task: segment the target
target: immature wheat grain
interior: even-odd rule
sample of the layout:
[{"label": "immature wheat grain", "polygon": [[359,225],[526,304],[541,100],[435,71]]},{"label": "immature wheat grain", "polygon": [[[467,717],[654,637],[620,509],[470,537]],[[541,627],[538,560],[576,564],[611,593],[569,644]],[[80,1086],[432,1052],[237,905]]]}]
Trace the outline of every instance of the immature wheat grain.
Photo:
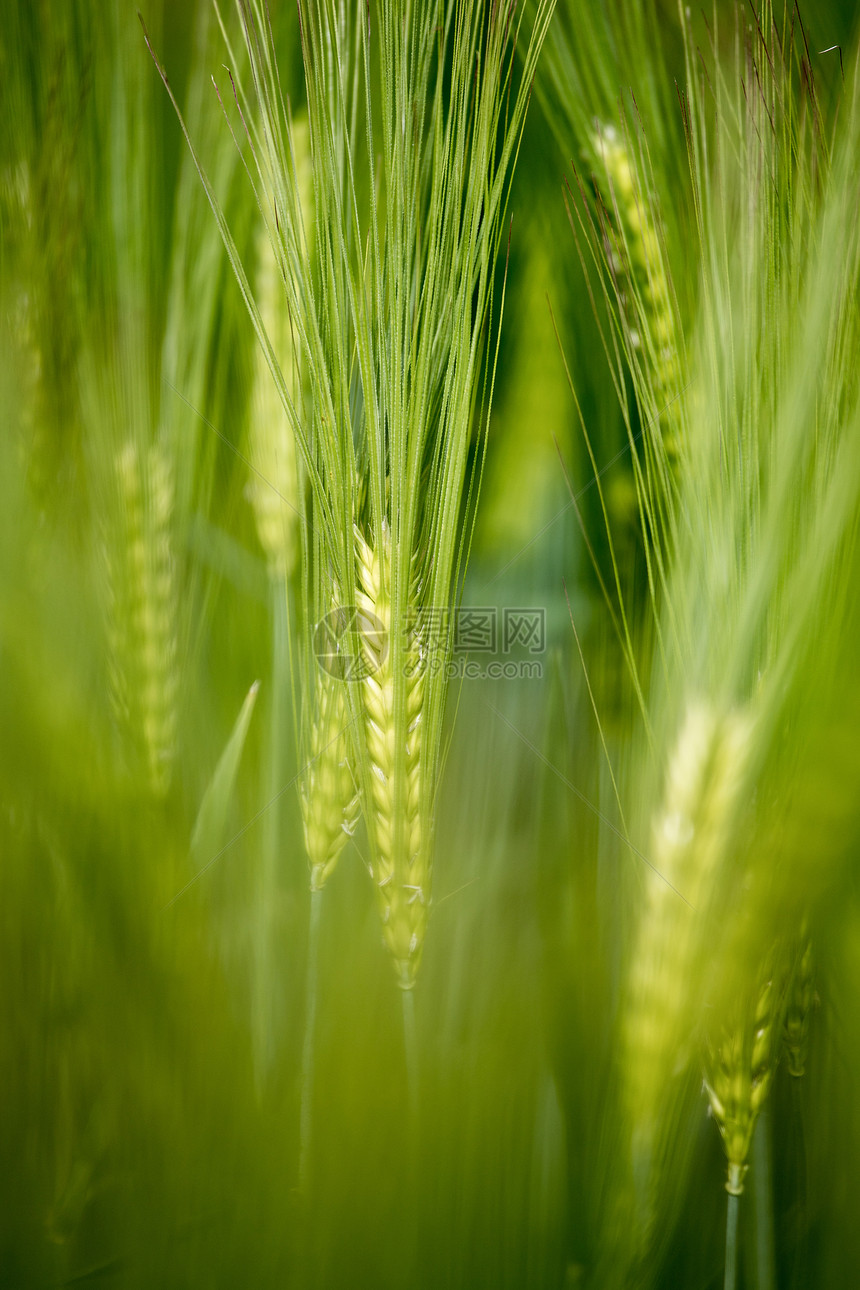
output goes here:
[{"label": "immature wheat grain", "polygon": [[702,931],[712,894],[716,871],[729,839],[743,779],[749,736],[749,719],[738,711],[721,715],[708,703],[689,703],[667,772],[663,803],[653,822],[651,855],[653,869],[647,874],[645,898],[629,968],[628,998],[624,1018],[626,1089],[637,1171],[650,1171],[671,1079],[686,1067],[699,996],[706,943]]},{"label": "immature wheat grain", "polygon": [[724,1027],[718,1040],[710,1045],[706,1061],[705,1081],[711,1108],[723,1139],[728,1163],[727,1192],[736,1196],[742,1194],[749,1152],[756,1121],[769,1092],[778,1058],[782,1004],[780,983],[772,972],[751,996],[741,1002],[731,1023]]},{"label": "immature wheat grain", "polygon": [[809,1024],[814,992],[814,963],[811,940],[808,932],[804,927],[796,949],[789,983],[784,1024],[784,1041],[787,1054],[788,1068],[791,1075],[799,1078],[805,1073],[809,1041]]},{"label": "immature wheat grain", "polygon": [[305,842],[311,868],[311,889],[320,890],[331,875],[347,840],[354,833],[360,812],[358,791],[351,767],[348,723],[349,719],[344,682],[321,669],[316,684],[316,706],[311,728],[310,757],[303,779],[301,797]]},{"label": "immature wheat grain", "polygon": [[391,546],[388,528],[384,527],[379,541],[372,547],[356,527],[357,608],[371,624],[381,623],[382,649],[372,631],[363,633],[362,644],[366,674],[361,683],[367,751],[371,768],[372,817],[367,821],[374,852],[372,870],[385,941],[394,959],[402,987],[411,989],[419,965],[427,920],[430,873],[426,823],[422,818],[422,709],[424,693],[424,673],[419,634],[413,629],[404,652],[405,711],[396,711],[396,660],[401,657],[392,638],[391,594]]},{"label": "immature wheat grain", "polygon": [[[655,408],[645,410],[649,421],[654,413],[659,414],[672,399],[677,387],[679,374],[677,337],[669,281],[649,195],[631,163],[628,142],[613,125],[600,125],[593,138],[593,147],[602,160],[614,210],[620,223],[620,238],[616,243],[625,260],[620,263],[612,245],[607,248],[630,331],[632,349],[644,350],[654,384]],[[677,463],[678,448],[676,419],[660,418],[663,445],[673,470]]]},{"label": "immature wheat grain", "polygon": [[[248,486],[248,496],[253,506],[259,539],[267,558],[270,573],[276,577],[290,576],[298,560],[299,480],[295,437],[262,348],[255,349],[251,426],[251,461],[254,472]],[[264,327],[295,406],[301,408],[304,371],[289,312],[282,268],[278,261],[267,226],[263,223],[258,231],[255,295]],[[291,132],[296,179],[296,198],[308,247],[313,245],[313,177],[307,119],[294,119]]]},{"label": "immature wheat grain", "polygon": [[[294,435],[262,351],[255,349],[251,420],[250,424],[252,476],[246,492],[252,504],[260,543],[266,555],[270,574],[274,577],[288,577],[294,570],[298,554],[299,485]],[[276,259],[264,225],[258,237],[257,299],[264,325],[291,391],[298,402],[296,364],[286,301]]]},{"label": "immature wheat grain", "polygon": [[114,705],[134,743],[142,747],[150,788],[159,797],[169,788],[175,746],[177,689],[176,588],[172,532],[174,486],[172,464],[163,447],[154,443],[144,455],[133,441],[128,443],[116,457],[116,479],[119,504],[116,513],[121,539],[106,541],[109,600],[110,681]]}]

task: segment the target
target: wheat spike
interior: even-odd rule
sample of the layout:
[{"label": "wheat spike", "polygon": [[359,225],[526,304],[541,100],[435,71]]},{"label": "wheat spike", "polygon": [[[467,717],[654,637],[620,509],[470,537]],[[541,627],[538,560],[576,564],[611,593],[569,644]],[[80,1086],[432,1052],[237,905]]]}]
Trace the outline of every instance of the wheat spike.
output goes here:
[{"label": "wheat spike", "polygon": [[109,627],[111,691],[115,709],[143,753],[150,787],[156,796],[164,796],[169,786],[176,739],[178,679],[177,670],[177,595],[172,530],[174,487],[172,463],[162,446],[155,443],[144,453],[131,441],[116,456],[120,541],[106,543],[109,581]]},{"label": "wheat spike", "polygon": [[[642,188],[630,159],[628,143],[612,125],[600,125],[593,136],[593,147],[604,163],[606,177],[623,234],[621,242],[628,262],[620,264],[613,246],[607,248],[618,279],[628,279],[631,288],[623,297],[631,327],[631,338],[634,348],[642,349],[644,334],[648,337],[647,353],[657,385],[659,414],[672,400],[679,380],[678,346],[670,286],[661,247],[647,193]],[[661,415],[662,439],[668,462],[675,470],[679,451],[677,419]]]},{"label": "wheat spike", "polygon": [[320,669],[316,685],[316,704],[310,743],[310,758],[303,780],[301,797],[305,842],[311,868],[311,888],[315,891],[322,888],[332,873],[348,838],[354,834],[359,814],[359,796],[351,767],[347,704],[343,681]]},{"label": "wheat spike", "polygon": [[728,1164],[726,1190],[733,1195],[742,1194],[749,1152],[756,1121],[769,1092],[777,1062],[781,1023],[781,993],[775,976],[770,973],[748,1000],[739,1006],[732,1024],[724,1027],[718,1040],[710,1045],[706,1061],[705,1083],[712,1112],[722,1136]]},{"label": "wheat spike", "polygon": [[395,651],[392,640],[391,589],[391,543],[385,526],[379,543],[373,548],[356,527],[357,607],[370,629],[362,633],[365,668],[361,686],[367,752],[370,762],[371,801],[368,822],[374,857],[371,871],[375,886],[385,942],[394,959],[401,986],[411,989],[419,966],[428,915],[430,864],[427,830],[422,819],[422,715],[424,692],[424,672],[419,633],[413,630],[405,653],[405,713],[395,713]]},{"label": "wheat spike", "polygon": [[[299,551],[298,532],[300,489],[295,437],[263,352],[259,345],[255,351],[250,436],[252,474],[246,493],[253,507],[259,540],[265,554],[272,577],[290,576],[296,567]],[[258,231],[255,294],[263,323],[295,406],[301,405],[303,372],[290,319],[282,273],[267,226],[263,223]],[[308,245],[313,241],[313,189],[308,127],[305,119],[295,120],[292,130],[298,201]]]},{"label": "wheat spike", "polygon": [[[252,504],[259,539],[272,577],[288,577],[294,570],[298,553],[298,509],[299,495],[298,470],[293,432],[262,350],[259,346],[255,352],[250,433],[250,454],[253,473],[247,488],[247,495]],[[265,328],[282,368],[285,380],[294,393],[297,381],[288,313],[276,258],[264,226],[258,238],[257,298]]]},{"label": "wheat spike", "polygon": [[811,939],[805,928],[798,943],[789,983],[784,1023],[784,1037],[789,1073],[796,1078],[802,1077],[805,1072],[809,1041],[809,1023],[814,994],[814,962]]},{"label": "wheat spike", "polygon": [[685,1066],[691,1054],[690,1039],[696,1016],[703,961],[702,921],[711,899],[716,869],[725,850],[743,778],[749,735],[749,720],[737,711],[720,717],[711,705],[689,703],[667,772],[662,806],[653,818],[651,860],[654,867],[647,874],[645,898],[629,967],[628,994],[623,1024],[627,1103],[634,1131],[634,1152],[640,1168],[649,1169],[670,1082]]}]

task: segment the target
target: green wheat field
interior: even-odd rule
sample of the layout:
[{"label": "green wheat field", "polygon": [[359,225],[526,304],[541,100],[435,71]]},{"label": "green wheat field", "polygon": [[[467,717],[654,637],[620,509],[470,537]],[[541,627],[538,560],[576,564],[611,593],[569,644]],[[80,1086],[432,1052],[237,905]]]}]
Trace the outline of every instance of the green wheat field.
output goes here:
[{"label": "green wheat field", "polygon": [[851,0],[704,0],[270,0],[0,0],[0,1287],[120,1290],[846,1290],[860,1284],[860,28]]}]

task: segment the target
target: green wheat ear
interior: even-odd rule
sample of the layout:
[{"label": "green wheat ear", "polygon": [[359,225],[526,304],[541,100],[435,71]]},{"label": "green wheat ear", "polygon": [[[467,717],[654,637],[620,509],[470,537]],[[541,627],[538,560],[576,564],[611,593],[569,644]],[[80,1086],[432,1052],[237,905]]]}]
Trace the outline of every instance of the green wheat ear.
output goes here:
[{"label": "green wheat ear", "polygon": [[311,869],[311,887],[313,891],[321,890],[331,875],[347,841],[355,832],[360,812],[359,793],[352,770],[349,714],[345,683],[320,668],[316,689],[314,717],[312,721],[308,763],[302,781],[301,798],[305,843]]},{"label": "green wheat ear", "polygon": [[719,713],[711,704],[688,703],[666,774],[662,803],[653,820],[650,861],[653,867],[647,872],[645,899],[629,963],[626,1005],[623,1017],[624,1082],[636,1173],[645,1180],[657,1161],[672,1085],[692,1056],[692,1036],[698,1016],[706,953],[703,932],[719,869],[730,840],[744,781],[750,738],[750,719],[741,712]]},{"label": "green wheat ear", "polygon": [[[252,505],[259,539],[272,577],[288,577],[294,572],[298,558],[299,490],[298,467],[294,435],[262,352],[255,349],[250,434],[250,454],[252,473],[246,492]],[[262,225],[258,239],[257,297],[264,325],[281,363],[285,378],[293,390],[297,383],[289,316],[279,278],[277,262],[266,229]]]},{"label": "green wheat ear", "polygon": [[814,997],[814,959],[812,943],[808,930],[804,925],[796,945],[790,972],[785,1012],[783,1037],[789,1072],[795,1079],[804,1076],[808,1056],[810,1019]]},{"label": "green wheat ear", "polygon": [[[647,323],[656,374],[665,394],[671,390],[678,376],[676,329],[668,277],[656,228],[656,217],[651,198],[640,181],[630,159],[630,143],[613,125],[602,125],[595,133],[592,145],[604,163],[610,196],[614,201],[628,255],[628,264],[618,266],[632,277],[631,289],[638,298],[637,312]],[[644,343],[640,335],[638,343]]]},{"label": "green wheat ear", "polygon": [[679,337],[668,267],[658,230],[656,201],[632,155],[632,142],[626,123],[622,133],[611,124],[598,124],[591,140],[592,149],[602,162],[604,170],[595,177],[611,213],[604,229],[605,250],[614,278],[614,287],[630,353],[637,356],[642,373],[643,414],[647,424],[657,428],[666,462],[671,473],[677,474],[682,432],[674,401],[680,385]]},{"label": "green wheat ear", "polygon": [[[313,624],[331,608],[321,590],[336,583],[343,603],[384,623],[392,649],[348,685],[354,764],[371,841],[372,865],[384,931],[402,986],[413,985],[423,946],[429,900],[432,813],[441,769],[449,643],[439,648],[439,668],[425,674],[418,633],[405,643],[398,634],[407,617],[447,613],[461,594],[477,499],[504,301],[495,267],[508,233],[508,201],[537,63],[555,1],[485,5],[475,0],[444,0],[409,6],[384,0],[371,13],[363,0],[334,5],[300,0],[299,14],[314,193],[312,254],[301,188],[301,161],[264,0],[239,0],[237,7],[254,86],[249,94],[235,81],[235,107],[249,146],[249,172],[271,242],[292,328],[294,350],[277,345],[222,209],[182,123],[258,339],[294,436],[303,486],[302,657],[306,664],[304,711],[330,708],[313,700]],[[328,873],[334,809],[324,830],[308,792],[306,811],[317,876]],[[285,361],[299,368],[307,397],[288,378]],[[159,66],[168,93],[180,111],[167,76]],[[477,425],[479,450],[469,451]]]},{"label": "green wheat ear", "polygon": [[726,1190],[734,1196],[742,1195],[752,1137],[757,1120],[769,1093],[778,1060],[784,1002],[784,988],[777,975],[772,971],[764,973],[759,984],[735,1003],[730,1021],[723,1025],[718,1036],[709,1042],[705,1066],[705,1082],[711,1110],[723,1140],[728,1166]]},{"label": "green wheat ear", "polygon": [[131,440],[118,453],[115,462],[116,528],[104,545],[107,567],[110,688],[114,707],[131,742],[142,754],[148,783],[154,795],[163,797],[169,788],[176,741],[178,683],[177,635],[177,592],[173,543],[174,476],[170,457],[158,442],[144,452]]},{"label": "green wheat ear", "polygon": [[[261,347],[255,347],[250,433],[252,474],[247,493],[253,507],[258,535],[272,577],[289,577],[295,572],[299,560],[300,486],[295,435]],[[301,408],[306,371],[296,339],[284,285],[283,274],[267,224],[261,223],[257,238],[257,270],[254,287],[261,318],[294,405]],[[295,168],[296,197],[308,245],[313,243],[313,178],[307,117],[293,119],[291,135]]]},{"label": "green wheat ear", "polygon": [[[411,628],[406,651],[400,657],[392,641],[391,586],[391,542],[387,525],[383,525],[379,541],[372,544],[355,528],[357,610],[370,628],[362,633],[363,677],[360,685],[367,755],[370,763],[371,800],[367,823],[373,849],[371,872],[383,927],[383,938],[394,960],[402,988],[413,987],[422,953],[427,921],[431,874],[429,836],[430,823],[423,811],[424,788],[422,755],[425,678],[419,631]],[[395,660],[401,657],[405,666],[405,706],[398,720],[395,701]],[[413,576],[408,617],[411,624],[417,611],[417,581]],[[382,649],[375,637],[381,625]]]}]

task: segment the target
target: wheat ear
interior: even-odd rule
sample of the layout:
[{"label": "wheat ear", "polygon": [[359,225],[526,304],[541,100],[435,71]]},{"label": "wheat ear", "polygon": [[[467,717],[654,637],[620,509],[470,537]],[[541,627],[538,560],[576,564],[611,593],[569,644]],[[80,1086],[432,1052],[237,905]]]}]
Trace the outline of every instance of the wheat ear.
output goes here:
[{"label": "wheat ear", "polygon": [[[300,484],[295,436],[262,347],[255,347],[250,437],[252,475],[246,492],[253,508],[258,535],[272,577],[290,576],[295,569],[299,554]],[[304,373],[289,312],[282,270],[265,222],[258,231],[255,295],[263,325],[296,408],[301,406]],[[296,173],[297,199],[309,246],[313,239],[313,179],[307,119],[299,118],[292,123],[291,136]]]},{"label": "wheat ear", "polygon": [[[394,959],[401,987],[412,988],[419,965],[427,923],[430,874],[429,830],[423,815],[422,721],[424,694],[424,671],[419,632],[413,628],[402,656],[395,647],[391,609],[391,547],[388,529],[384,524],[379,542],[372,546],[356,527],[355,534],[357,608],[367,627],[361,634],[364,664],[361,688],[367,754],[370,765],[370,799],[367,822],[373,849],[371,873],[375,886],[385,942]],[[396,659],[404,660],[405,701],[403,713],[396,711]]]},{"label": "wheat ear", "polygon": [[[299,482],[294,435],[261,348],[255,349],[250,434],[250,454],[252,470],[246,493],[252,505],[260,544],[266,556],[270,576],[287,577],[294,571],[298,555]],[[266,230],[263,226],[257,239],[258,259],[256,290],[263,324],[281,364],[285,379],[293,393],[298,383],[287,306],[276,259]]]},{"label": "wheat ear", "polygon": [[631,163],[629,139],[611,125],[601,125],[592,138],[593,148],[604,164],[606,178],[620,228],[619,249],[624,257],[622,261],[611,244],[606,249],[615,277],[620,304],[627,318],[631,347],[644,352],[655,388],[655,409],[649,409],[649,422],[656,413],[662,428],[662,442],[667,461],[673,471],[677,469],[679,449],[677,418],[666,414],[667,405],[672,404],[679,380],[678,339],[669,280],[651,202]]},{"label": "wheat ear", "polygon": [[303,780],[301,797],[305,842],[311,868],[311,889],[320,890],[333,872],[347,839],[354,834],[359,814],[359,796],[351,766],[349,730],[349,715],[344,682],[321,669],[316,684],[316,703],[310,743],[310,756]]},{"label": "wheat ear", "polygon": [[736,1196],[742,1193],[754,1128],[769,1091],[777,1063],[782,1021],[782,992],[776,975],[770,972],[754,992],[739,1005],[732,1024],[724,1027],[718,1039],[709,1045],[705,1066],[705,1082],[711,1109],[723,1139],[728,1164],[727,1191]]},{"label": "wheat ear", "polygon": [[626,1090],[637,1170],[648,1172],[654,1162],[653,1155],[672,1078],[684,1068],[691,1054],[690,1040],[695,1021],[704,962],[703,920],[711,900],[717,867],[727,845],[743,779],[749,736],[749,720],[737,711],[720,716],[711,705],[695,702],[689,703],[667,772],[662,805],[655,816],[652,830],[651,869],[647,874],[645,898],[629,966],[629,980],[623,1026]]},{"label": "wheat ear", "polygon": [[814,960],[811,940],[804,926],[797,945],[789,983],[784,1022],[784,1041],[789,1072],[794,1078],[800,1078],[805,1074],[809,1043],[809,1025],[814,995]]},{"label": "wheat ear", "polygon": [[161,445],[155,443],[144,453],[131,441],[116,456],[116,474],[120,541],[106,543],[109,596],[110,685],[115,709],[143,754],[149,786],[156,797],[168,791],[175,748],[177,717],[177,593],[172,527],[174,484],[172,462]]}]

